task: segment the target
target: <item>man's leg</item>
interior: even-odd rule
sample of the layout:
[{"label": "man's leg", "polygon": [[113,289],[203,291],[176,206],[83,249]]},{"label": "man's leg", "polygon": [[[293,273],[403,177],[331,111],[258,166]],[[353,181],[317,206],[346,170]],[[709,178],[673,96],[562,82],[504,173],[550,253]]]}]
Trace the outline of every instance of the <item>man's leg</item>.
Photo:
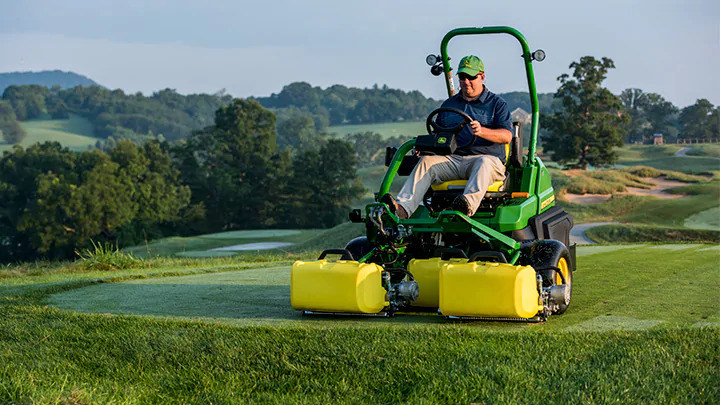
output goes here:
[{"label": "man's leg", "polygon": [[397,203],[402,206],[409,216],[414,212],[422,201],[424,195],[432,184],[438,183],[449,180],[462,178],[459,169],[459,165],[455,156],[423,156],[415,167],[403,186],[400,192],[397,196]]},{"label": "man's leg", "polygon": [[462,173],[469,178],[463,195],[467,199],[469,207],[470,215],[473,215],[478,208],[489,186],[496,181],[504,180],[506,169],[500,159],[494,156],[485,155],[466,157],[465,163],[461,169],[467,172]]}]

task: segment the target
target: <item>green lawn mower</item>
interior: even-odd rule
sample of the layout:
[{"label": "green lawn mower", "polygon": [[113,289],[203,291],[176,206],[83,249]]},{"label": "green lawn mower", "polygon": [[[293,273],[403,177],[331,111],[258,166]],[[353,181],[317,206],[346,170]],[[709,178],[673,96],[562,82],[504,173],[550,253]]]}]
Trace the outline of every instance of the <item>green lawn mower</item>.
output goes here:
[{"label": "green lawn mower", "polygon": [[[508,34],[520,41],[532,105],[532,118],[528,153],[523,157],[520,124],[514,123],[513,141],[506,149],[506,177],[489,188],[478,211],[471,218],[451,208],[452,201],[463,192],[466,180],[456,180],[433,185],[424,197],[424,203],[407,219],[399,219],[384,202],[367,204],[364,214],[355,209],[350,215],[352,222],[365,222],[367,235],[351,240],[344,249],[325,250],[316,261],[297,261],[291,269],[291,306],[307,315],[344,315],[391,316],[398,312],[416,312],[423,308],[435,309],[448,319],[544,321],[552,314],[563,314],[569,306],[572,292],[572,273],[575,269],[575,246],[569,244],[569,234],[573,224],[572,217],[556,204],[549,172],[535,153],[538,133],[539,111],[532,62],[544,60],[544,51],[531,52],[523,35],[509,26],[453,29],[442,39],[440,56],[429,55],[427,60],[433,74],[445,76],[448,96],[455,94],[446,46],[453,37],[463,35]],[[471,119],[461,111],[442,108],[432,112],[427,119],[427,133],[405,143],[398,148],[388,148],[386,163],[388,168],[375,200],[388,193],[395,177],[409,174],[417,162],[417,153],[450,154],[457,147],[455,137],[462,127],[444,128],[435,121],[439,114],[459,114],[466,124]]]}]

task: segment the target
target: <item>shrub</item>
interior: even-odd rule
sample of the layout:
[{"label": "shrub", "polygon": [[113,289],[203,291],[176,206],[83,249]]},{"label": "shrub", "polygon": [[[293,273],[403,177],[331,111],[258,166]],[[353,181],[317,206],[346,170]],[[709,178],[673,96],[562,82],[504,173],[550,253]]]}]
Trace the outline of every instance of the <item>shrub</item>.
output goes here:
[{"label": "shrub", "polygon": [[659,177],[665,173],[661,170],[646,166],[634,166],[627,168],[623,169],[623,170],[640,177]]}]

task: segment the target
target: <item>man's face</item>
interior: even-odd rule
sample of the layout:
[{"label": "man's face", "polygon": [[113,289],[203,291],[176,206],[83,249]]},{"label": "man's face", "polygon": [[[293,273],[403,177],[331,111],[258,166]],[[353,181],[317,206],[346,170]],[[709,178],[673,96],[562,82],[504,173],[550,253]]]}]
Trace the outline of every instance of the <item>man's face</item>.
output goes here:
[{"label": "man's face", "polygon": [[459,81],[462,93],[464,97],[472,99],[478,97],[482,93],[483,89],[483,84],[485,76],[484,72],[480,72],[475,76],[470,76],[464,73],[459,73]]}]

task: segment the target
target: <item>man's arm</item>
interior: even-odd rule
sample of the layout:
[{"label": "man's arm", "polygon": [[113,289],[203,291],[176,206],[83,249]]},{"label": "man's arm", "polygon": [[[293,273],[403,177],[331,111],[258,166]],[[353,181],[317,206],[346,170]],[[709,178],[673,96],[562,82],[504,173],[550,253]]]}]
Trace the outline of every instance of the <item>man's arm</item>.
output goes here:
[{"label": "man's arm", "polygon": [[511,142],[512,138],[512,132],[504,128],[492,129],[483,126],[477,121],[472,121],[470,124],[470,128],[474,135],[488,140],[495,143],[503,144],[507,144]]}]

